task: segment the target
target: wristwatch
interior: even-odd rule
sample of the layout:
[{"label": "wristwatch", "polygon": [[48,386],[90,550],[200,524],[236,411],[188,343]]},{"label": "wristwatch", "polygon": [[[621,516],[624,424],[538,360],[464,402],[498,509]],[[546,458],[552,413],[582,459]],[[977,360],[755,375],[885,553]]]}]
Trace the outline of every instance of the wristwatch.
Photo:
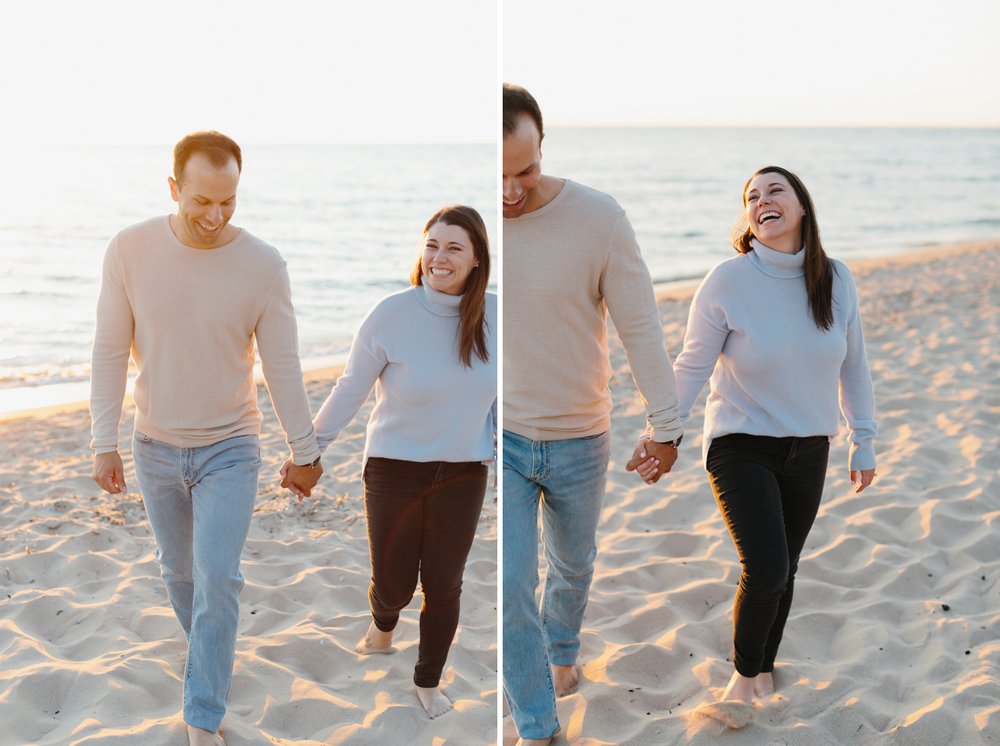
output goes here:
[{"label": "wristwatch", "polygon": [[[672,446],[677,449],[681,443],[684,437],[682,432],[682,434],[672,441],[667,441],[660,444]],[[653,442],[658,442],[657,440]]]}]

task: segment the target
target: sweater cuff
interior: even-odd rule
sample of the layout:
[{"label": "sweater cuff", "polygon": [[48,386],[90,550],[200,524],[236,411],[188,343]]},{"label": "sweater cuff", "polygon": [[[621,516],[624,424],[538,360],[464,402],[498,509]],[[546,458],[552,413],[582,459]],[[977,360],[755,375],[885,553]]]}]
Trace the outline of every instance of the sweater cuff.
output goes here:
[{"label": "sweater cuff", "polygon": [[676,418],[669,425],[658,428],[654,428],[652,424],[648,422],[644,435],[648,439],[660,443],[666,443],[675,441],[683,435],[683,429],[680,419]]},{"label": "sweater cuff", "polygon": [[316,437],[312,431],[308,436],[300,439],[293,443],[288,443],[292,452],[292,460],[293,464],[300,466],[312,464],[315,460],[321,456],[321,452],[316,442]]},{"label": "sweater cuff", "polygon": [[849,453],[849,469],[853,471],[867,470],[876,468],[876,459],[873,444],[871,440],[860,443],[851,443]]}]

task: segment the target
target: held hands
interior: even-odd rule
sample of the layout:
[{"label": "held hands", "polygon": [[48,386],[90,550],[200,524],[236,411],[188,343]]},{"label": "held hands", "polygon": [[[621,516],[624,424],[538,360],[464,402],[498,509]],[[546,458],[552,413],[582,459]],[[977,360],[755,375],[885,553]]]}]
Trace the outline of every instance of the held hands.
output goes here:
[{"label": "held hands", "polygon": [[123,494],[127,492],[124,476],[124,469],[122,459],[117,451],[95,455],[92,477],[97,485],[103,490],[111,494]]},{"label": "held hands", "polygon": [[852,484],[857,483],[855,490],[856,494],[861,492],[871,484],[876,474],[875,469],[868,469],[864,470],[850,470],[850,480]]},{"label": "held hands", "polygon": [[323,473],[323,467],[319,463],[314,467],[307,465],[296,465],[289,459],[284,462],[279,472],[282,479],[280,487],[287,488],[295,494],[299,500],[311,495],[311,491]]},{"label": "held hands", "polygon": [[626,471],[636,471],[646,484],[655,484],[662,475],[670,471],[677,458],[677,450],[674,446],[649,440],[643,437],[637,445],[630,460],[626,465]]}]

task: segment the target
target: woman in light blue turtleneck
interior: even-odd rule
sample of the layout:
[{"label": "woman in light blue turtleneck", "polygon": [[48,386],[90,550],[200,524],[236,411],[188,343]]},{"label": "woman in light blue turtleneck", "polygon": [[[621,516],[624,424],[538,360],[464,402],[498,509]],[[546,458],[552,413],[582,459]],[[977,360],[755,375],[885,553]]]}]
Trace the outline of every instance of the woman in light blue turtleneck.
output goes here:
[{"label": "woman in light blue turtleneck", "polygon": [[468,206],[449,206],[433,215],[424,228],[424,249],[411,274],[412,287],[384,298],[367,316],[354,339],[346,367],[314,421],[318,446],[323,451],[353,419],[375,387],[376,403],[369,420],[363,465],[364,493],[372,572],[369,597],[373,620],[356,649],[362,655],[393,652],[392,639],[399,613],[411,600],[419,574],[423,593],[418,658],[413,679],[422,705],[432,719],[453,707],[438,687],[445,661],[457,627],[462,575],[472,545],[486,489],[487,465],[494,459],[497,391],[497,296],[486,292],[490,269],[487,231],[480,215]]},{"label": "woman in light blue turtleneck", "polygon": [[682,420],[686,419],[706,380],[711,384],[706,404],[703,447],[706,465],[717,502],[738,550],[743,570],[734,605],[734,673],[721,699],[737,706],[718,710],[732,727],[744,724],[752,711],[753,697],[772,694],[774,662],[791,602],[798,558],[819,507],[826,471],[830,439],[838,433],[840,411],[848,421],[850,446],[849,471],[859,493],[875,477],[874,400],[854,280],[845,265],[824,255],[812,201],[802,182],[789,171],[771,165],[754,174],[744,188],[745,219],[732,238],[738,255],[714,268],[705,278],[693,299],[683,348],[674,365]]}]

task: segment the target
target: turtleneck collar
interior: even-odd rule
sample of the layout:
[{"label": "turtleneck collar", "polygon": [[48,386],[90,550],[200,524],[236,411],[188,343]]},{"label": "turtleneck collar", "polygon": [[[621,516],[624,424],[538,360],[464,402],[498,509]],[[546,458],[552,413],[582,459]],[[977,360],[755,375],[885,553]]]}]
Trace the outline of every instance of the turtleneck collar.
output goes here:
[{"label": "turtleneck collar", "polygon": [[414,287],[418,302],[430,312],[438,316],[447,317],[455,317],[460,316],[460,306],[463,296],[446,294],[435,290],[425,283]]},{"label": "turtleneck collar", "polygon": [[777,251],[752,238],[751,244],[755,250],[747,256],[755,266],[767,275],[778,278],[789,279],[804,277],[804,266],[805,252],[804,247],[794,254],[789,254]]}]

